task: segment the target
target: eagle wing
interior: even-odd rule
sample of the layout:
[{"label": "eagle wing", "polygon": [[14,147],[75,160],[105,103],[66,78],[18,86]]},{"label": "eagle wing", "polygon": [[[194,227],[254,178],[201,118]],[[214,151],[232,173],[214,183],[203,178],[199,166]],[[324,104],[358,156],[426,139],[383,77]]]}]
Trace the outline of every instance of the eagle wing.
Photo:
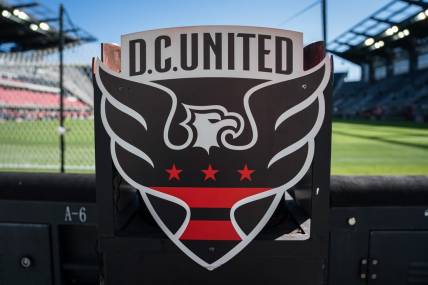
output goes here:
[{"label": "eagle wing", "polygon": [[[244,99],[244,105],[248,104],[249,116],[252,116],[257,125],[257,144],[262,145],[269,152],[268,159],[265,166],[269,169],[273,169],[275,165],[279,165],[285,163],[289,166],[290,162],[282,161],[294,153],[305,148],[307,152],[306,159],[303,163],[302,175],[304,175],[309,168],[313,156],[314,148],[314,140],[322,125],[325,114],[325,101],[324,94],[330,81],[331,71],[331,59],[327,55],[323,60],[314,67],[299,74],[294,75],[291,79],[271,81],[263,83],[248,91]],[[301,177],[295,179],[300,180]]]},{"label": "eagle wing", "polygon": [[155,163],[152,158],[154,154],[145,153],[145,146],[156,138],[160,138],[164,136],[165,125],[171,120],[176,108],[177,103],[177,99],[174,93],[170,90],[158,84],[150,82],[142,83],[132,81],[118,73],[109,70],[99,59],[96,63],[96,78],[98,86],[102,92],[101,107],[101,118],[105,129],[113,142],[134,155],[142,159],[153,168]]},{"label": "eagle wing", "polygon": [[[101,61],[97,60],[95,67],[96,82],[102,94],[100,110],[102,123],[110,138],[111,155],[115,166],[119,173],[130,185],[139,190],[142,197],[150,212],[161,228],[171,239],[182,234],[190,218],[190,211],[189,206],[179,198],[152,189],[146,186],[145,179],[154,175],[158,172],[155,168],[168,144],[168,130],[177,108],[177,99],[174,93],[168,88],[152,82],[135,82],[121,75],[108,69]],[[171,202],[177,206],[167,206],[177,209],[172,212],[178,215],[175,219],[179,221],[173,227],[164,221],[170,217],[160,217],[153,207],[161,202],[158,198]],[[142,172],[148,174],[144,178],[140,177]],[[150,154],[145,150],[150,148]]]},{"label": "eagle wing", "polygon": [[[252,239],[259,233],[273,213],[286,191],[295,186],[305,175],[311,166],[315,148],[315,138],[322,126],[325,114],[325,101],[324,94],[328,88],[332,69],[330,56],[326,56],[321,62],[311,69],[282,80],[265,82],[250,89],[244,97],[244,106],[250,122],[257,125],[253,131],[254,146],[248,151],[265,154],[259,165],[259,176],[265,175],[262,184],[268,185],[271,190],[242,199],[231,207],[231,221],[241,238],[246,239]],[[258,219],[254,219],[254,201],[268,201],[268,208],[264,208]],[[251,232],[244,228],[251,228]]]}]

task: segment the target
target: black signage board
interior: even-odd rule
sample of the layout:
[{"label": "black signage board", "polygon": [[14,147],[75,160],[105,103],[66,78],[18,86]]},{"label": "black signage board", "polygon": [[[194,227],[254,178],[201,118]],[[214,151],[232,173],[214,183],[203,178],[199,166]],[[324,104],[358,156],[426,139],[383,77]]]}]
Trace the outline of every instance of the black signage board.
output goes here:
[{"label": "black signage board", "polygon": [[94,76],[97,200],[98,208],[100,251],[103,257],[103,278],[106,284],[213,284],[260,283],[315,284],[323,281],[327,266],[331,123],[331,96],[332,60],[324,52],[322,43],[315,43],[303,48],[303,33],[277,29],[235,26],[199,26],[155,30],[123,35],[120,46],[103,45],[101,59],[93,59]]}]

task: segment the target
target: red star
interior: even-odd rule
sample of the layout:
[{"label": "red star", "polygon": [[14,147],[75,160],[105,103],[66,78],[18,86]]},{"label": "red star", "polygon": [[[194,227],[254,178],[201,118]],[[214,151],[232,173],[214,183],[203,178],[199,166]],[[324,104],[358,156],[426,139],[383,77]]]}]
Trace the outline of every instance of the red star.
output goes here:
[{"label": "red star", "polygon": [[252,170],[248,169],[247,164],[246,163],[244,167],[242,170],[238,170],[238,171],[241,175],[240,180],[241,181],[245,179],[249,180],[250,181],[252,180],[251,176],[255,171],[256,170]]},{"label": "red star", "polygon": [[177,169],[175,164],[174,163],[170,169],[166,169],[166,171],[169,175],[169,180],[176,179],[176,180],[180,180],[180,175],[179,175],[182,171],[181,169]]},{"label": "red star", "polygon": [[205,174],[204,181],[205,181],[209,179],[216,180],[215,174],[220,171],[217,170],[212,168],[213,167],[209,164],[208,168],[206,169],[200,170]]}]

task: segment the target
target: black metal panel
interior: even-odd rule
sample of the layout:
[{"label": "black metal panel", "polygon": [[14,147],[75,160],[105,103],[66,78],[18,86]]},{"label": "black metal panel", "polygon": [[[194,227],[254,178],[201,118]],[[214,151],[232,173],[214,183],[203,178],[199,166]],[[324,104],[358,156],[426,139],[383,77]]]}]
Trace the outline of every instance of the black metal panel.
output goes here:
[{"label": "black metal panel", "polygon": [[342,285],[340,284],[355,285],[366,284],[367,277],[365,272],[361,270],[364,262],[367,258],[368,254],[369,236],[367,231],[361,231],[347,230],[341,229],[343,230],[333,230],[330,237],[329,278],[328,284],[333,284]]},{"label": "black metal panel", "polygon": [[99,267],[96,246],[97,248],[97,230],[95,226],[79,225],[61,225],[58,230],[59,232],[59,238],[61,262],[61,266],[63,278],[65,284],[96,284],[98,279],[98,269]]},{"label": "black metal panel", "polygon": [[[107,249],[104,256],[104,278],[112,284],[177,284],[178,279],[180,284],[202,284],[207,285],[220,283],[225,285],[246,284],[256,284],[262,282],[266,284],[318,284],[325,274],[322,265],[323,260],[318,257],[318,246],[314,243],[295,242],[279,243],[274,247],[271,241],[255,241],[226,265],[210,272],[196,264],[181,253],[171,241],[166,238],[131,238],[107,239],[102,241],[102,247]],[[151,270],[143,270],[148,267]]]},{"label": "black metal panel", "polygon": [[[95,197],[95,180],[93,175],[34,174],[2,173],[0,177],[0,226],[0,279],[0,284],[96,284],[98,276],[97,255],[96,247],[97,241],[96,222]],[[22,273],[16,258],[24,253],[36,256],[32,267]],[[34,275],[40,271],[40,277],[29,275],[27,271]],[[9,267],[19,269],[9,271]],[[43,265],[43,269],[39,268]]]},{"label": "black metal panel", "polygon": [[0,284],[14,284],[19,285],[44,284],[48,285],[52,284],[51,255],[51,246],[49,229],[49,225],[35,224],[14,224],[0,223]]},{"label": "black metal panel", "polygon": [[370,236],[370,254],[369,263],[368,284],[380,284],[384,285],[395,284],[428,284],[428,231],[373,231]]},{"label": "black metal panel", "polygon": [[[235,284],[237,279],[254,285],[257,276],[263,277],[263,283],[283,284],[316,284],[324,274],[317,240],[304,241],[273,242],[268,239],[258,238],[228,265],[210,273],[191,262],[159,231],[154,231],[156,224],[148,218],[147,213],[137,211],[135,218],[145,223],[144,230],[134,229],[126,236],[100,239],[101,247],[105,249],[104,260],[98,259],[97,246],[97,229],[95,225],[95,205],[87,202],[87,198],[72,202],[66,200],[72,196],[64,195],[63,201],[51,201],[51,197],[42,200],[43,188],[61,192],[61,187],[54,189],[55,178],[49,175],[40,174],[40,182],[37,188],[31,183],[32,177],[15,175],[16,182],[10,177],[6,179],[10,185],[21,185],[16,192],[0,187],[0,191],[5,189],[9,198],[0,200],[0,284],[97,284],[97,274],[102,271],[106,279],[112,280],[114,284],[128,283],[130,279],[146,284],[172,284],[176,277],[185,280],[187,284],[212,284],[221,279],[224,284]],[[395,179],[391,178],[360,178],[332,177],[332,207],[330,211],[330,228],[329,285],[356,284],[426,284],[428,261],[428,203],[421,201],[414,207],[414,202],[428,191],[428,177]],[[118,204],[119,211],[138,210],[138,202],[130,189],[122,189],[123,204]],[[71,176],[60,176],[69,183],[63,187],[71,190],[74,184],[75,195],[93,195],[95,188],[78,187],[79,183],[73,184]],[[86,223],[82,224],[77,215],[72,221],[64,220],[67,205],[73,213],[85,206]],[[32,267],[25,270],[20,265],[20,259],[25,256],[32,258]],[[34,192],[32,196],[25,201],[25,191]],[[141,272],[144,267],[156,268],[151,271]],[[402,183],[411,179],[413,183]],[[376,279],[372,279],[372,274],[376,274]],[[378,198],[385,195],[384,200]],[[125,216],[132,216],[127,212]]]},{"label": "black metal panel", "polygon": [[[416,245],[413,249],[413,244],[417,245],[418,239],[413,240],[405,235],[399,235],[396,237],[385,237],[385,239],[395,240],[398,244],[393,246],[388,243],[388,247],[384,249],[384,242],[379,242],[373,243],[372,239],[373,235],[372,232],[378,233],[378,231],[387,232],[412,232],[416,234],[428,231],[428,205],[423,206],[399,206],[393,207],[389,206],[365,207],[333,207],[330,211],[330,234],[331,238],[330,243],[329,268],[329,284],[334,285],[351,284],[366,284],[371,277],[372,271],[371,263],[373,258],[381,258],[372,254],[389,250],[392,255],[396,254],[397,258],[401,258],[401,242],[406,244],[403,250],[416,249],[427,257],[426,250],[422,247]],[[401,270],[407,270],[407,265],[401,264]],[[381,283],[384,284],[406,284],[399,282],[391,283]],[[370,199],[370,194],[367,194],[365,198]],[[413,192],[409,192],[409,196],[413,196]],[[409,251],[409,256],[415,255]],[[390,268],[389,264],[385,269]],[[399,200],[395,203],[399,204]]]},{"label": "black metal panel", "polygon": [[94,175],[88,174],[69,174],[39,173],[0,173],[0,200],[50,201],[81,202],[95,202],[95,179]]}]

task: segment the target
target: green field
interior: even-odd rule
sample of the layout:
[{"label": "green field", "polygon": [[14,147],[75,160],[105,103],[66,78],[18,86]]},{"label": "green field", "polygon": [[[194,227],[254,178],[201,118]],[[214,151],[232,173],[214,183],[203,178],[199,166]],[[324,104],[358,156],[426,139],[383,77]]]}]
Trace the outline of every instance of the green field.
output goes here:
[{"label": "green field", "polygon": [[[373,175],[394,175],[398,174],[409,175],[428,174],[428,125],[405,123],[382,123],[338,121],[333,123],[332,174]],[[39,121],[37,122],[0,122],[0,170],[52,171],[57,171],[59,167],[59,140],[57,131],[58,121]],[[94,156],[93,121],[70,120],[65,123],[67,130],[65,138],[66,142],[66,172],[94,172]]]},{"label": "green field", "polygon": [[[36,169],[39,171],[58,171],[60,166],[59,162],[60,160],[58,126],[58,121],[52,120],[50,121],[0,122],[0,170],[22,170],[33,171]],[[65,167],[68,172],[89,172],[94,171],[94,143],[93,120],[65,120],[65,126],[67,130],[65,137]]]},{"label": "green field", "polygon": [[366,175],[421,175],[419,174],[428,175],[428,125],[415,124],[409,123],[379,123],[357,122],[339,122],[335,121],[333,125],[332,166],[332,174],[339,174]]}]

